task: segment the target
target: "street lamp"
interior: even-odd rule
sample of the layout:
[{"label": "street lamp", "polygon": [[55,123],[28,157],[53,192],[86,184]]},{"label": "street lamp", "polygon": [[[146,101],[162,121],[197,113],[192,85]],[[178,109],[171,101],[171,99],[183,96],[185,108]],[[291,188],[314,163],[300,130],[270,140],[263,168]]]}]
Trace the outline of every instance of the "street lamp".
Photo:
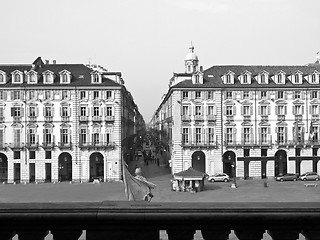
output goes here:
[{"label": "street lamp", "polygon": [[[236,164],[235,159],[233,159],[232,163],[231,167],[232,166],[233,183],[231,184],[231,188],[237,188],[236,181]],[[228,157],[229,162],[230,161],[232,160],[230,154]]]}]

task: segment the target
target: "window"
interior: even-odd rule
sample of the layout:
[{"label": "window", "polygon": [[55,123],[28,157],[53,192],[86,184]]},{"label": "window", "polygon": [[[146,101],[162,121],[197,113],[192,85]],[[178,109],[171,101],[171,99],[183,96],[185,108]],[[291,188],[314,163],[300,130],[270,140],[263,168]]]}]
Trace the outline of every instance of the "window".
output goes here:
[{"label": "window", "polygon": [[112,109],[112,107],[106,107],[106,116],[113,116]]},{"label": "window", "polygon": [[226,116],[233,116],[233,106],[226,106]]},{"label": "window", "polygon": [[36,107],[34,106],[30,106],[29,109],[29,117],[35,117],[36,115]]},{"label": "window", "polygon": [[196,130],[195,139],[196,144],[197,143],[201,143],[201,128],[197,128],[194,130]]},{"label": "window", "polygon": [[34,145],[36,142],[36,133],[35,129],[29,129],[28,132],[27,139],[28,137],[28,142],[30,145]]},{"label": "window", "polygon": [[52,111],[52,107],[50,106],[45,106],[45,112],[44,110],[45,117],[52,117],[53,116]]},{"label": "window", "polygon": [[82,144],[86,144],[87,142],[87,129],[80,129],[80,143]]},{"label": "window", "polygon": [[311,113],[312,115],[319,114],[319,107],[318,109],[319,105],[311,105]]},{"label": "window", "polygon": [[91,82],[95,83],[99,83],[99,75],[97,74],[93,74],[92,77],[93,77],[93,81]]},{"label": "window", "polygon": [[249,91],[244,91],[243,94],[243,99],[249,99],[249,98],[250,94],[249,96]]},{"label": "window", "polygon": [[248,83],[248,77],[246,73],[244,76],[243,74],[243,82],[244,84]]},{"label": "window", "polygon": [[86,116],[87,116],[86,111],[86,107],[85,106],[81,106],[80,109],[80,116],[83,116],[81,117]]},{"label": "window", "polygon": [[214,106],[208,106],[208,115],[211,116],[215,115],[214,112]]},{"label": "window", "polygon": [[106,136],[105,143],[105,144],[109,145],[110,143],[110,133],[108,133],[104,136]]},{"label": "window", "polygon": [[80,91],[80,99],[85,99],[86,97],[86,91]]},{"label": "window", "polygon": [[37,75],[35,73],[31,73],[30,75],[29,73],[29,83],[37,83]]},{"label": "window", "polygon": [[302,110],[302,106],[300,105],[295,105],[294,108],[294,115],[302,115],[303,114]]},{"label": "window", "polygon": [[261,144],[266,144],[267,142],[268,128],[266,127],[261,127],[260,138]]},{"label": "window", "polygon": [[16,90],[17,91],[13,91],[13,100],[20,100],[21,98],[20,91]]},{"label": "window", "polygon": [[312,74],[311,77],[311,83],[316,83],[316,74]]},{"label": "window", "polygon": [[184,91],[182,92],[183,98],[184,99],[188,99],[189,96],[188,91]]},{"label": "window", "polygon": [[264,116],[268,115],[268,106],[260,106],[260,115]]},{"label": "window", "polygon": [[294,98],[296,99],[300,99],[301,97],[301,92],[299,91],[295,91],[294,94]]},{"label": "window", "polygon": [[67,106],[63,106],[61,109],[62,111],[61,112],[61,116],[64,117],[68,117],[69,108]]},{"label": "window", "polygon": [[229,92],[226,92],[226,99],[232,99],[233,97],[233,95],[231,91],[227,91]]},{"label": "window", "polygon": [[45,151],[45,159],[51,159],[52,157],[52,152],[50,151]]},{"label": "window", "polygon": [[0,90],[0,100],[6,100],[6,92],[2,90]]},{"label": "window", "polygon": [[61,83],[68,83],[68,74],[65,73],[61,75],[62,79],[61,78]]},{"label": "window", "polygon": [[208,99],[213,99],[214,97],[214,92],[212,91],[208,91],[207,94]]},{"label": "window", "polygon": [[299,82],[300,78],[299,80],[299,74],[295,74],[294,77],[294,79],[295,83],[299,83],[300,81]]},{"label": "window", "polygon": [[249,157],[250,155],[250,149],[244,149],[244,157]]},{"label": "window", "polygon": [[231,80],[231,76],[232,75],[228,74],[226,76],[226,83],[228,84],[232,83]]},{"label": "window", "polygon": [[92,140],[94,145],[99,144],[99,136],[100,138],[99,133],[93,133],[92,136]]},{"label": "window", "polygon": [[189,129],[187,128],[183,128],[182,131],[182,142],[185,143],[189,143]]},{"label": "window", "polygon": [[286,106],[282,105],[278,105],[280,106],[276,106],[276,114],[279,115],[286,115]]},{"label": "window", "polygon": [[99,91],[94,91],[93,93],[93,97],[94,99],[98,99],[99,97]]},{"label": "window", "polygon": [[202,107],[200,106],[195,106],[195,115],[197,116],[201,116],[202,114]]},{"label": "window", "polygon": [[244,144],[249,143],[250,143],[250,128],[243,128],[243,142]]},{"label": "window", "polygon": [[45,73],[43,76],[45,85],[46,84],[50,84],[53,83],[53,74],[49,73]]},{"label": "window", "polygon": [[3,74],[0,73],[0,83],[4,83],[5,82],[5,78]]},{"label": "window", "polygon": [[301,148],[296,148],[295,151],[295,156],[301,156]]},{"label": "window", "polygon": [[35,91],[33,90],[31,90],[27,93],[29,93],[29,99],[31,100],[35,99]]},{"label": "window", "polygon": [[20,83],[21,82],[21,78],[20,74],[14,74],[13,79],[13,83]]},{"label": "window", "polygon": [[196,99],[201,99],[201,92],[200,91],[196,91],[195,94]]},{"label": "window", "polygon": [[277,140],[278,144],[283,144],[285,141],[285,136],[284,127],[277,127]]},{"label": "window", "polygon": [[284,92],[282,91],[278,91],[277,94],[277,98],[280,99],[284,99]]},{"label": "window", "polygon": [[248,116],[251,115],[250,110],[250,106],[246,105],[244,106],[243,107],[243,114],[244,116]]},{"label": "window", "polygon": [[312,156],[317,156],[318,148],[313,148],[312,151]]},{"label": "window", "polygon": [[233,129],[231,128],[226,128],[226,142],[228,143],[232,143],[233,141]]},{"label": "window", "polygon": [[21,115],[21,107],[12,107],[11,110],[11,115],[14,117],[21,117],[22,113]]},{"label": "window", "polygon": [[282,74],[278,74],[277,77],[278,75],[278,84],[281,84],[282,82]]},{"label": "window", "polygon": [[261,77],[261,83],[264,84],[266,83],[266,78],[265,74],[262,74]]},{"label": "window", "polygon": [[310,134],[309,138],[314,142],[318,142],[319,140],[318,127],[316,126],[311,126],[310,133]]},{"label": "window", "polygon": [[93,107],[93,116],[100,116],[100,112],[99,109],[101,107]]},{"label": "window", "polygon": [[48,128],[44,129],[44,143],[47,144],[51,144],[52,142],[52,130],[51,128]]},{"label": "window", "polygon": [[311,98],[313,99],[317,99],[318,97],[318,91],[312,91],[311,94]]},{"label": "window", "polygon": [[208,128],[208,137],[209,143],[214,143],[214,128]]},{"label": "window", "polygon": [[261,149],[261,157],[266,157],[267,155],[268,149]]},{"label": "window", "polygon": [[45,93],[45,100],[47,100],[51,99],[51,91],[50,90],[46,90]]},{"label": "window", "polygon": [[14,159],[20,159],[21,157],[20,151],[14,151],[13,154],[14,152],[13,156],[14,154]]},{"label": "window", "polygon": [[61,141],[64,145],[65,144],[69,143],[68,138],[68,129],[61,129]]},{"label": "window", "polygon": [[182,115],[184,116],[188,116],[189,114],[189,107],[187,106],[182,106]]},{"label": "window", "polygon": [[62,93],[62,100],[67,100],[68,98],[68,91],[67,90],[63,90]]},{"label": "window", "polygon": [[267,99],[267,91],[261,91],[261,98],[266,99]]},{"label": "window", "polygon": [[29,151],[29,159],[36,159],[36,151]]},{"label": "window", "polygon": [[112,97],[112,91],[106,91],[106,97],[107,99],[111,99]]}]

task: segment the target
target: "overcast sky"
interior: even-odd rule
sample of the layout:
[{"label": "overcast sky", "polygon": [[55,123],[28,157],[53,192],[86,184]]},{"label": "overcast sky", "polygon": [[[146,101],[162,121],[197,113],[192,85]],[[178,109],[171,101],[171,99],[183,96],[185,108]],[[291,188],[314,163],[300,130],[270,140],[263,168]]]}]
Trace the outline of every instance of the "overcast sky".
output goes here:
[{"label": "overcast sky", "polygon": [[192,40],[200,64],[206,69],[214,65],[302,65],[315,61],[317,52],[320,51],[320,0],[164,0],[160,1],[146,0],[5,0],[0,3],[0,64],[23,63],[32,63],[38,56],[51,61],[56,58],[57,63],[94,63],[102,65],[110,71],[121,71],[126,87],[130,91],[146,122],[150,121],[152,115],[159,105],[161,96],[167,92],[169,80],[174,72],[184,72],[184,59],[189,50],[190,43]]}]

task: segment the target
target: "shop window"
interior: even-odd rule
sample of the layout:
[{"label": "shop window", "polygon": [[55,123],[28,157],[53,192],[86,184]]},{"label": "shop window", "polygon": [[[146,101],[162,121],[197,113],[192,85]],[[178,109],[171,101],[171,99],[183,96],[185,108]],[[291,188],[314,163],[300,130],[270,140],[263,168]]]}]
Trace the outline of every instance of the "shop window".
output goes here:
[{"label": "shop window", "polygon": [[52,151],[45,151],[45,159],[51,159],[52,157]]},{"label": "shop window", "polygon": [[14,154],[14,159],[20,159],[20,151],[15,151],[13,152]]},{"label": "shop window", "polygon": [[35,159],[36,157],[36,152],[34,151],[29,151],[29,159]]}]

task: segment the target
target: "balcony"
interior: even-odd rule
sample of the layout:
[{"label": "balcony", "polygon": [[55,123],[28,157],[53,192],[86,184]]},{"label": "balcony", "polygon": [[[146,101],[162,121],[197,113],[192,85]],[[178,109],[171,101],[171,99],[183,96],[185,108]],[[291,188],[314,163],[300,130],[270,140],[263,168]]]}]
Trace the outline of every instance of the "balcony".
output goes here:
[{"label": "balcony", "polygon": [[194,117],[195,121],[204,121],[204,116],[200,115],[195,115]]},{"label": "balcony", "polygon": [[9,143],[8,146],[10,149],[15,150],[22,150],[25,146],[25,144],[21,142],[16,142],[14,143]]},{"label": "balcony", "polygon": [[248,140],[250,141],[234,141],[228,142],[226,141],[224,142],[225,146],[232,148],[236,148],[251,147],[258,147],[256,148],[263,147],[271,147],[272,145],[272,140],[268,140],[260,141]]},{"label": "balcony", "polygon": [[251,122],[251,116],[243,116],[243,122]]},{"label": "balcony", "polygon": [[277,121],[285,121],[286,119],[285,120],[285,115],[277,115]]},{"label": "balcony", "polygon": [[39,147],[39,143],[37,142],[27,142],[25,145],[26,148],[31,149],[37,149]]},{"label": "balcony", "polygon": [[318,115],[312,115],[311,117],[311,121],[314,122],[316,122],[320,120],[320,116]]},{"label": "balcony", "polygon": [[207,115],[207,121],[213,122],[216,121],[216,116],[214,115]]},{"label": "balcony", "polygon": [[52,150],[55,146],[54,142],[43,142],[41,146],[43,148],[47,150],[51,150],[50,149]]},{"label": "balcony", "polygon": [[22,121],[22,117],[20,116],[14,116],[13,118],[13,122],[16,123],[21,123]]},{"label": "balcony", "polygon": [[187,142],[182,142],[181,145],[182,147],[187,148],[217,148],[218,146],[218,142],[212,141],[208,142],[210,141],[189,141]]},{"label": "balcony", "polygon": [[269,121],[269,116],[267,115],[261,115],[261,122],[265,122]]},{"label": "balcony", "polygon": [[297,122],[301,122],[302,120],[302,115],[295,115],[295,121]]},{"label": "balcony", "polygon": [[69,122],[70,121],[70,117],[68,116],[61,116],[61,121],[64,122]]},{"label": "balcony", "polygon": [[203,239],[228,239],[232,229],[239,240],[248,239],[262,239],[265,231],[274,239],[300,239],[299,234],[310,240],[319,239],[320,203],[316,202],[259,202],[251,203],[243,202],[239,203],[235,202],[202,203],[154,202],[103,201],[105,202],[80,202],[66,203],[62,202],[42,203],[0,203],[0,209],[1,239],[11,239],[16,233],[20,239],[44,239],[50,230],[54,240],[77,240],[85,229],[86,240],[93,240],[112,239],[117,240],[124,239],[137,240],[135,239],[152,240],[160,239],[160,230],[166,230],[169,239],[193,239],[196,230],[200,229]]},{"label": "balcony", "polygon": [[102,116],[92,116],[92,121],[95,122],[101,122],[102,120]]},{"label": "balcony", "polygon": [[53,122],[53,117],[51,116],[45,116],[44,119],[45,122]]},{"label": "balcony", "polygon": [[89,117],[87,116],[80,116],[79,119],[80,122],[88,122],[89,121]]},{"label": "balcony", "polygon": [[79,145],[80,148],[83,149],[113,149],[115,147],[115,143],[111,142],[85,142],[87,143],[80,142]]},{"label": "balcony", "polygon": [[108,122],[114,122],[115,118],[115,116],[105,116],[105,121]]},{"label": "balcony", "polygon": [[35,116],[28,116],[28,121],[30,122],[34,122],[32,123],[37,122],[37,117]]},{"label": "balcony", "polygon": [[0,123],[4,123],[5,121],[5,117],[4,116],[0,116]]},{"label": "balcony", "polygon": [[181,118],[182,121],[185,122],[190,122],[191,120],[191,116],[189,115],[182,115]]},{"label": "balcony", "polygon": [[72,147],[72,143],[70,142],[64,143],[66,142],[58,142],[58,143],[57,147],[61,149],[71,149]]},{"label": "balcony", "polygon": [[233,122],[234,120],[234,116],[232,115],[230,116],[226,116],[226,121],[229,122]]}]

